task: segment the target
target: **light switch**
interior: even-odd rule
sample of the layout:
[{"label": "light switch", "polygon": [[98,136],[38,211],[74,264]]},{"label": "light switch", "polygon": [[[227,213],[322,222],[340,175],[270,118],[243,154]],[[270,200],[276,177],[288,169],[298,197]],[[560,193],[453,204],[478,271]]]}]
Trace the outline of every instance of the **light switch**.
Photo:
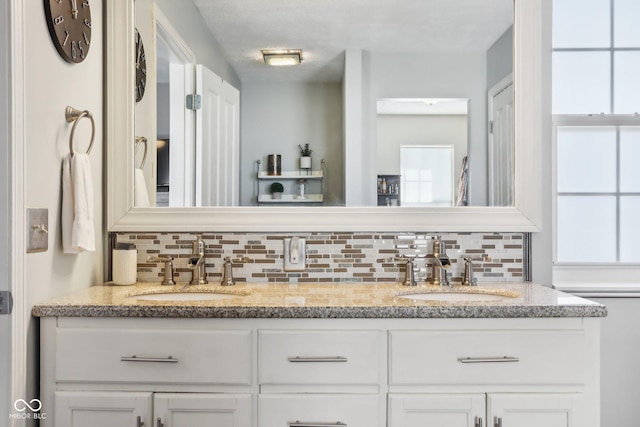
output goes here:
[{"label": "light switch", "polygon": [[27,208],[27,253],[44,252],[48,250],[48,208]]}]

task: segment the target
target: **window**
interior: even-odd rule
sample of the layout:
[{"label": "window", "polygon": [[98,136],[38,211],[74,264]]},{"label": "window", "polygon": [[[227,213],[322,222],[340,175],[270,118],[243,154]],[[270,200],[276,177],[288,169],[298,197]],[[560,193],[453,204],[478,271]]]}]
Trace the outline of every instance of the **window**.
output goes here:
[{"label": "window", "polygon": [[[553,0],[553,114],[555,137],[555,266],[586,266],[607,269],[640,265],[640,226],[637,219],[640,214],[640,115],[640,30],[637,24],[640,13],[640,2],[635,0]],[[624,282],[624,275],[618,275],[610,281]],[[558,270],[554,266],[554,282]]]},{"label": "window", "polygon": [[401,206],[453,206],[453,146],[448,146],[402,146],[400,150],[401,172]]}]

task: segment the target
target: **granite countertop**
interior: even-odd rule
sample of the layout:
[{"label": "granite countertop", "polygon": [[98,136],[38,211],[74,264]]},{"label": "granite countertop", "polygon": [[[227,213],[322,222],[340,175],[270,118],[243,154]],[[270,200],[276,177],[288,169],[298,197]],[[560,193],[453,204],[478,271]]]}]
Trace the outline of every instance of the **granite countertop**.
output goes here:
[{"label": "granite countertop", "polygon": [[[240,284],[229,287],[213,284],[197,286],[163,286],[157,283],[140,283],[130,286],[98,285],[35,305],[31,313],[37,317],[140,317],[183,318],[527,318],[556,317],[603,317],[607,315],[606,306],[537,284],[514,283],[484,283],[476,287],[463,286],[441,287],[424,285],[409,287],[398,284]],[[400,298],[399,294],[431,293],[430,297],[442,296],[442,292],[451,293],[474,293],[458,301],[443,301]],[[156,301],[140,299],[152,295],[174,293],[199,293],[205,298],[213,292],[216,299],[208,300],[189,295],[195,300],[172,300]],[[490,295],[503,296],[492,301]]]}]

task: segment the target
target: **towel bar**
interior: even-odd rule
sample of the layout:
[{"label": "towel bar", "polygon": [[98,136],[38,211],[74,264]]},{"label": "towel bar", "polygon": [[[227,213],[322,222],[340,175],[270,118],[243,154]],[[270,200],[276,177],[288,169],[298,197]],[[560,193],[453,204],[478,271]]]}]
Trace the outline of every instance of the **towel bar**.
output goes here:
[{"label": "towel bar", "polygon": [[69,146],[70,152],[73,156],[74,151],[73,146],[73,139],[76,127],[78,123],[82,118],[87,117],[91,120],[92,129],[92,133],[90,143],[86,153],[89,154],[93,146],[95,137],[95,122],[91,112],[87,110],[81,111],[67,105],[65,112],[66,122],[74,122],[70,133]]},{"label": "towel bar", "polygon": [[147,156],[148,142],[147,138],[143,136],[139,137],[135,137],[135,145],[134,158],[137,157],[137,153],[139,148],[141,144],[144,144],[144,149],[143,158],[141,164],[139,168],[143,170],[146,160]]}]

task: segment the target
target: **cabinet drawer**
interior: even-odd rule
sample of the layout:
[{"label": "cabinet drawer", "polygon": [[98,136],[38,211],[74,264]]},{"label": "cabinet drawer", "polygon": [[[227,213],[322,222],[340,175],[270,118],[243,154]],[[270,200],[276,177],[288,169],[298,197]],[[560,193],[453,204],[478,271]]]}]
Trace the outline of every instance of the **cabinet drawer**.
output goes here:
[{"label": "cabinet drawer", "polygon": [[143,383],[189,383],[249,385],[251,381],[251,331],[143,330],[117,329],[58,329],[56,351],[56,380],[62,382]]},{"label": "cabinet drawer", "polygon": [[447,385],[558,384],[582,384],[585,380],[585,338],[582,331],[538,330],[498,330],[494,331],[462,330],[436,330],[432,331],[390,331],[390,385]]},{"label": "cabinet drawer", "polygon": [[264,384],[378,384],[381,370],[380,361],[381,333],[376,331],[259,331],[259,383]]},{"label": "cabinet drawer", "polygon": [[259,426],[270,426],[287,427],[291,426],[302,427],[310,426],[333,427],[364,427],[385,426],[384,413],[381,413],[380,400],[379,395],[315,395],[311,394],[303,395],[288,394],[290,395],[260,395],[259,400]]}]

